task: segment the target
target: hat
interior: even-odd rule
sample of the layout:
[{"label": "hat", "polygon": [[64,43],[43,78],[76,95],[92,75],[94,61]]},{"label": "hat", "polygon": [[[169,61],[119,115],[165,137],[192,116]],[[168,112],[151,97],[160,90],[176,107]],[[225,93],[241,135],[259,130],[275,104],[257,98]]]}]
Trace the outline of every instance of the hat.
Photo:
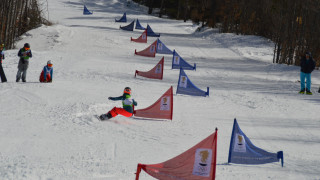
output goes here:
[{"label": "hat", "polygon": [[24,46],[26,48],[30,48],[30,44],[29,43],[25,43]]},{"label": "hat", "polygon": [[47,64],[52,64],[51,60],[49,60],[48,59]]},{"label": "hat", "polygon": [[307,52],[304,54],[311,56],[311,52]]}]

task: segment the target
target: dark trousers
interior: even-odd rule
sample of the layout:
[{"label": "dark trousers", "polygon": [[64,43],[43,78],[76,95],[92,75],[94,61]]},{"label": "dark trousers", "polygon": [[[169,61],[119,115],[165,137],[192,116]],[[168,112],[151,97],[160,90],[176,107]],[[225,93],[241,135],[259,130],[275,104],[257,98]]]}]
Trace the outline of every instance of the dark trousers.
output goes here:
[{"label": "dark trousers", "polygon": [[1,82],[7,82],[7,80],[5,74],[3,70],[2,63],[0,63],[0,72]]}]

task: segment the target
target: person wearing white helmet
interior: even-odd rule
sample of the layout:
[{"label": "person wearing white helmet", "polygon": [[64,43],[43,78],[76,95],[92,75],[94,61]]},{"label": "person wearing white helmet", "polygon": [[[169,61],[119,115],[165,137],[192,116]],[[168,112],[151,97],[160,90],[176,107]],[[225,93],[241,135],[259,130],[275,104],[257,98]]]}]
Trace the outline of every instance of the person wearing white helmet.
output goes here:
[{"label": "person wearing white helmet", "polygon": [[41,82],[47,83],[47,82],[51,83],[52,82],[53,72],[53,65],[50,59],[49,61],[48,59],[47,63],[46,67],[45,65],[40,75],[39,80]]}]

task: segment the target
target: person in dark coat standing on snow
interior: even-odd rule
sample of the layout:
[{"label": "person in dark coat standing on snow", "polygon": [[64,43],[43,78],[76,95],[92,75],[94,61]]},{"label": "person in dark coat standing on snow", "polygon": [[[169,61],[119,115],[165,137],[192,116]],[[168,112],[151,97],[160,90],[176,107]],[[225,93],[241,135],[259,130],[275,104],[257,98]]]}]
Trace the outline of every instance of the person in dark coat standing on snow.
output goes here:
[{"label": "person in dark coat standing on snow", "polygon": [[[304,57],[302,58],[300,62],[301,70],[300,75],[301,89],[302,90],[298,93],[303,94],[306,92],[306,94],[311,95],[312,95],[311,88],[311,73],[315,68],[315,62],[312,57],[311,54],[311,52],[306,52]],[[306,87],[305,85],[306,82]]]},{"label": "person in dark coat standing on snow", "polygon": [[7,81],[2,65],[2,63],[5,58],[3,50],[4,50],[4,44],[0,44],[0,74],[1,82],[4,83],[2,82],[7,82]]},{"label": "person in dark coat standing on snow", "polygon": [[131,89],[130,87],[126,87],[122,96],[116,97],[109,97],[108,99],[113,101],[122,100],[122,102],[123,108],[121,108],[115,107],[106,114],[102,114],[99,118],[101,120],[107,120],[117,116],[119,114],[120,114],[127,117],[131,117],[133,114],[133,110],[134,106],[137,106],[137,102],[133,99],[131,97]]},{"label": "person in dark coat standing on snow", "polygon": [[25,43],[23,48],[20,49],[18,53],[18,55],[20,58],[18,65],[18,71],[16,77],[16,82],[19,82],[21,78],[21,73],[22,75],[22,81],[25,82],[26,82],[26,77],[27,71],[29,64],[29,58],[33,57],[32,56],[32,53],[30,48],[30,44],[29,43]]}]

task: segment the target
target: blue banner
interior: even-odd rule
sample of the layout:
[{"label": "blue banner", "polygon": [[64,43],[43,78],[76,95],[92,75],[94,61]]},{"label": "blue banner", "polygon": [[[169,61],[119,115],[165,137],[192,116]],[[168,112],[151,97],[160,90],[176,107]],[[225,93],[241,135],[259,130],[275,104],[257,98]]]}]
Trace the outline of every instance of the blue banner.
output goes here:
[{"label": "blue banner", "polygon": [[158,34],[154,33],[150,26],[148,24],[147,27],[147,36],[154,37],[160,37],[160,34]]},{"label": "blue banner", "polygon": [[173,54],[173,53],[170,49],[166,47],[166,45],[161,42],[159,38],[157,41],[157,53],[160,54]]},{"label": "blue banner", "polygon": [[84,15],[90,15],[94,13],[92,12],[90,12],[84,4],[83,16]]},{"label": "blue banner", "polygon": [[279,151],[278,153],[271,153],[257,147],[253,145],[249,138],[243,133],[238,124],[236,119],[234,119],[234,123],[233,128],[230,144],[229,152],[228,163],[243,164],[262,164],[275,162],[279,162],[279,159],[281,159],[281,163],[283,167],[283,151]]},{"label": "blue banner", "polygon": [[120,26],[120,29],[128,31],[133,31],[134,27],[134,19],[129,25],[125,26],[121,27],[123,26]]},{"label": "blue banner", "polygon": [[115,19],[115,22],[127,22],[126,13],[127,12],[125,12],[122,17],[118,20]]},{"label": "blue banner", "polygon": [[195,96],[209,96],[209,87],[207,87],[207,92],[204,91],[195,86],[188,77],[182,68],[181,67],[179,77],[176,94],[183,94]]},{"label": "blue banner", "polygon": [[140,23],[138,19],[137,18],[135,29],[145,30],[145,29]]},{"label": "blue banner", "polygon": [[178,69],[183,68],[185,70],[196,70],[196,64],[193,65],[195,66],[193,66],[188,63],[174,50],[173,53],[172,65],[172,69]]}]

